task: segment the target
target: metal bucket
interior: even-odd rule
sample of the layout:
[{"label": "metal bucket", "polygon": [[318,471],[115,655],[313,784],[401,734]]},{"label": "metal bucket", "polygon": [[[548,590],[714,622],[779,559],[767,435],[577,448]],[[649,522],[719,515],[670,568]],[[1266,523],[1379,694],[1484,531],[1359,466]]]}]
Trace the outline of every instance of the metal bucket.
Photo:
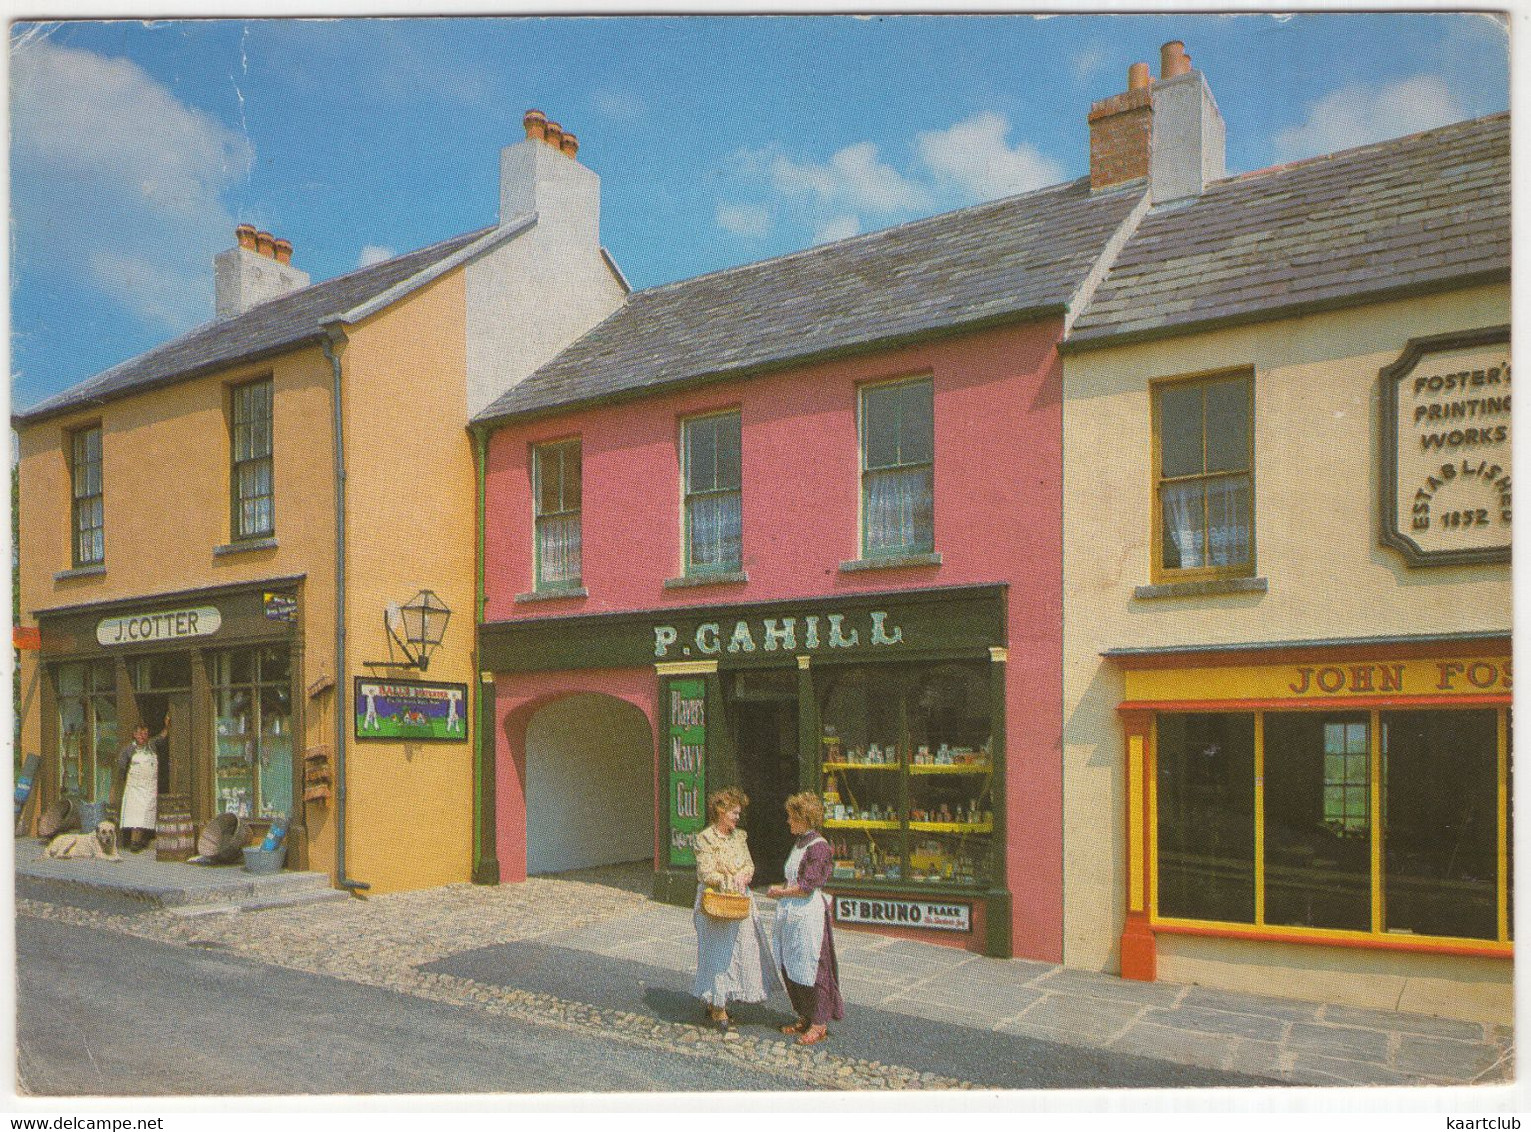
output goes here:
[{"label": "metal bucket", "polygon": [[81,830],[85,832],[93,832],[106,817],[108,806],[105,801],[97,802],[83,802],[79,804]]},{"label": "metal bucket", "polygon": [[285,861],[286,845],[284,844],[270,850],[263,849],[258,846],[243,848],[245,871],[255,874],[268,875],[279,873],[282,869]]}]

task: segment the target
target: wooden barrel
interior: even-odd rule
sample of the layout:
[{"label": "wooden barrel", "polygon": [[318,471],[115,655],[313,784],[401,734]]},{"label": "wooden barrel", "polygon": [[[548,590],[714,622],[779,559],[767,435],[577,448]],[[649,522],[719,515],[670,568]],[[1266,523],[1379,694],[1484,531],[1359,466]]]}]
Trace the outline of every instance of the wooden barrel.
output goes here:
[{"label": "wooden barrel", "polygon": [[158,799],[155,846],[156,858],[160,860],[186,861],[195,853],[195,841],[189,796],[161,794]]}]

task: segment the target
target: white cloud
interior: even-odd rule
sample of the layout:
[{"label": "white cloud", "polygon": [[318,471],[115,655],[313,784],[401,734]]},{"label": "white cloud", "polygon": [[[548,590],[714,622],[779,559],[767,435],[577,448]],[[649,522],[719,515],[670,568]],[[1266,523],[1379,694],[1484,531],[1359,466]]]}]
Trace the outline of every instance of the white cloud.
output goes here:
[{"label": "white cloud", "polygon": [[1288,161],[1385,140],[1444,125],[1465,117],[1457,98],[1444,81],[1436,76],[1422,75],[1379,87],[1355,84],[1328,95],[1309,105],[1307,119],[1299,126],[1290,127],[1278,133],[1272,142],[1278,160]]},{"label": "white cloud", "polygon": [[1075,52],[1069,60],[1075,82],[1082,83],[1095,76],[1105,65],[1107,58],[1107,51],[1100,44],[1091,44]]},{"label": "white cloud", "polygon": [[1060,182],[1063,178],[1063,168],[1023,141],[1011,149],[1006,140],[1010,126],[1004,115],[990,111],[977,114],[942,131],[921,132],[916,139],[916,151],[922,164],[942,183],[955,186],[970,197],[983,200],[1024,192]]},{"label": "white cloud", "polygon": [[620,122],[629,123],[641,121],[647,117],[648,112],[646,103],[638,96],[627,91],[607,90],[597,90],[590,97],[591,105],[596,112],[606,117]]},{"label": "white cloud", "polygon": [[859,220],[855,215],[843,215],[831,218],[819,225],[814,234],[814,243],[826,243],[856,235],[862,230]]},{"label": "white cloud", "polygon": [[720,204],[717,209],[716,220],[719,227],[734,235],[755,238],[766,236],[771,230],[771,218],[767,208],[757,205],[742,205]]},{"label": "white cloud", "polygon": [[358,255],[357,268],[364,268],[393,258],[398,254],[393,248],[370,244],[363,247]]},{"label": "white cloud", "polygon": [[889,215],[929,208],[931,201],[928,189],[906,177],[880,159],[877,146],[870,142],[860,142],[839,150],[824,164],[798,163],[783,155],[777,155],[771,164],[770,173],[773,185],[782,193],[794,196],[811,196],[824,205],[845,207],[860,213]]},{"label": "white cloud", "polygon": [[11,74],[13,219],[18,260],[78,275],[135,314],[175,331],[212,316],[212,255],[233,243],[234,220],[222,202],[222,193],[247,176],[254,152],[245,138],[210,116],[183,104],[135,63],[33,39],[13,52]]}]

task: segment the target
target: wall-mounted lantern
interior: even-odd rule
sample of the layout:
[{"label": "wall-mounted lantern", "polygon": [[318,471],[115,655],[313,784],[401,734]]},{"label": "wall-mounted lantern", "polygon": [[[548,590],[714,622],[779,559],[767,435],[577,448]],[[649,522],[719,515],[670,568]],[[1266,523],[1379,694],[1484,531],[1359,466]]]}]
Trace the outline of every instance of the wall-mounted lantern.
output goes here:
[{"label": "wall-mounted lantern", "polygon": [[385,628],[391,640],[398,645],[406,657],[406,661],[367,662],[369,666],[411,668],[427,671],[430,652],[441,643],[452,612],[432,590],[424,589],[403,606],[389,603],[384,612]]}]

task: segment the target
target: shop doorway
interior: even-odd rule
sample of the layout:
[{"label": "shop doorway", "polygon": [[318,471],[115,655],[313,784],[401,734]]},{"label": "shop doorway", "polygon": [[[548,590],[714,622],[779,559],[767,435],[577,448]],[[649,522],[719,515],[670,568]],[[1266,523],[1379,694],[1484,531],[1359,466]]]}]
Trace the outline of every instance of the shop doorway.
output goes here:
[{"label": "shop doorway", "polygon": [[784,805],[787,798],[799,790],[800,774],[798,747],[798,706],[795,694],[788,698],[753,698],[736,700],[731,713],[734,723],[740,784],[751,801],[742,823],[746,829],[755,866],[755,886],[781,882],[785,862],[794,842],[786,821]]},{"label": "shop doorway", "polygon": [[142,723],[149,728],[151,737],[158,737],[168,722],[168,733],[159,746],[158,789],[161,794],[177,794],[189,797],[192,792],[192,755],[191,692],[140,692],[135,695],[135,706]]}]

